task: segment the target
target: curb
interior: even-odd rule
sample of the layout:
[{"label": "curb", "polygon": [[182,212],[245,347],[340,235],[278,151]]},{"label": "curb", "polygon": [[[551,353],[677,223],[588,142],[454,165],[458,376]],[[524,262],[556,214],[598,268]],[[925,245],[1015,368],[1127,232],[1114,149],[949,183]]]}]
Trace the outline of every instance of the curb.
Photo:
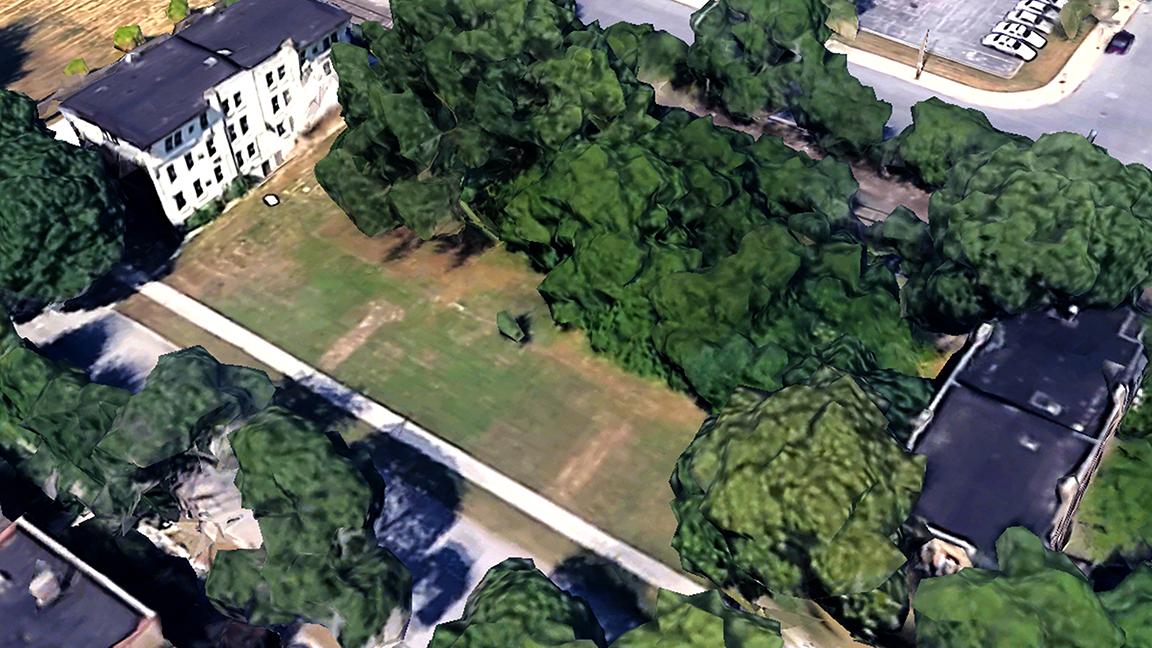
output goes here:
[{"label": "curb", "polygon": [[1143,4],[1143,0],[1128,0],[1107,23],[1098,23],[1075,51],[1055,78],[1043,87],[1027,91],[1001,92],[978,89],[926,71],[916,81],[914,67],[862,50],[832,39],[825,43],[826,50],[847,56],[848,62],[889,75],[939,94],[980,107],[1007,110],[1030,110],[1056,104],[1072,93],[1090,76],[1110,39],[1125,27]]}]

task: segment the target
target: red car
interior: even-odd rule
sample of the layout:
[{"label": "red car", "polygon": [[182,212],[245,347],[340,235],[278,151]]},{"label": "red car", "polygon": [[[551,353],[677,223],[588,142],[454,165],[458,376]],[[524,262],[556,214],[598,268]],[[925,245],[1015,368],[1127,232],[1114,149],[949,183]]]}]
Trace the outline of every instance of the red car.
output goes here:
[{"label": "red car", "polygon": [[1111,54],[1113,53],[1123,55],[1129,50],[1134,41],[1135,36],[1130,32],[1123,30],[1115,35],[1110,41],[1106,47],[1105,52]]}]

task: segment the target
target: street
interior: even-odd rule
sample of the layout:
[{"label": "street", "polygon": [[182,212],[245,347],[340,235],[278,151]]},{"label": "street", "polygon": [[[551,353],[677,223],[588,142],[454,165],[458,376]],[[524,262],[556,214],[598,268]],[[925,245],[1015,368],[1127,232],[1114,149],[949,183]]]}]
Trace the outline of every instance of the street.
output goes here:
[{"label": "street", "polygon": [[[1152,165],[1152,120],[1146,115],[1152,104],[1152,84],[1146,82],[1152,63],[1152,8],[1143,5],[1126,29],[1136,35],[1135,43],[1127,55],[1102,55],[1094,74],[1071,96],[1058,104],[1030,110],[1002,110],[982,109],[997,128],[1035,138],[1047,132],[1069,131],[1085,134],[1095,128],[1099,133],[1096,142],[1122,162]],[[692,35],[688,22],[694,9],[673,0],[579,0],[579,13],[585,21],[599,20],[603,27],[624,20],[640,23],[648,22],[690,42]],[[889,125],[897,131],[911,123],[910,107],[915,103],[930,97],[934,94],[911,82],[850,64],[849,69],[861,82],[874,88],[878,97],[893,104],[893,114]],[[944,96],[949,102],[971,107],[963,102]]]}]

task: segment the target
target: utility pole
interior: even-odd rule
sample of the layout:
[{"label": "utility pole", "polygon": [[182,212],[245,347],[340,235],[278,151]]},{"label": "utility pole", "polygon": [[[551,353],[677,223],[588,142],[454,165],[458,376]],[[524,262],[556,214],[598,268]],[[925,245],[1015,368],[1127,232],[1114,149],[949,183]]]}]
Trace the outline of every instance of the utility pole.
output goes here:
[{"label": "utility pole", "polygon": [[915,75],[915,79],[919,80],[926,62],[927,47],[930,31],[931,30],[926,30],[926,32],[919,49]]}]

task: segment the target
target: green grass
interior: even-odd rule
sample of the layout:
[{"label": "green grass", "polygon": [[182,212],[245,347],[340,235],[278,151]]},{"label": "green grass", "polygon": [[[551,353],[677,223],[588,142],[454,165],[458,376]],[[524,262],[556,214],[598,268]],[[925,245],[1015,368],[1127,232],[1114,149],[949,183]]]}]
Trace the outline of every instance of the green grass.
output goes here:
[{"label": "green grass", "polygon": [[[266,191],[277,191],[283,202],[273,210],[250,197],[230,210],[188,246],[168,281],[308,362],[316,363],[382,303],[403,314],[383,323],[329,371],[341,381],[365,393],[597,525],[674,566],[680,564],[669,543],[675,527],[668,478],[677,457],[696,432],[705,415],[685,396],[649,379],[634,376],[593,353],[579,334],[556,329],[536,288],[541,279],[520,256],[493,248],[458,265],[451,255],[427,244],[399,255],[400,238],[374,241],[360,235],[321,190],[301,191],[299,183],[277,188],[275,179]],[[494,318],[500,309],[531,317],[531,342],[521,346],[499,335]]]}]

